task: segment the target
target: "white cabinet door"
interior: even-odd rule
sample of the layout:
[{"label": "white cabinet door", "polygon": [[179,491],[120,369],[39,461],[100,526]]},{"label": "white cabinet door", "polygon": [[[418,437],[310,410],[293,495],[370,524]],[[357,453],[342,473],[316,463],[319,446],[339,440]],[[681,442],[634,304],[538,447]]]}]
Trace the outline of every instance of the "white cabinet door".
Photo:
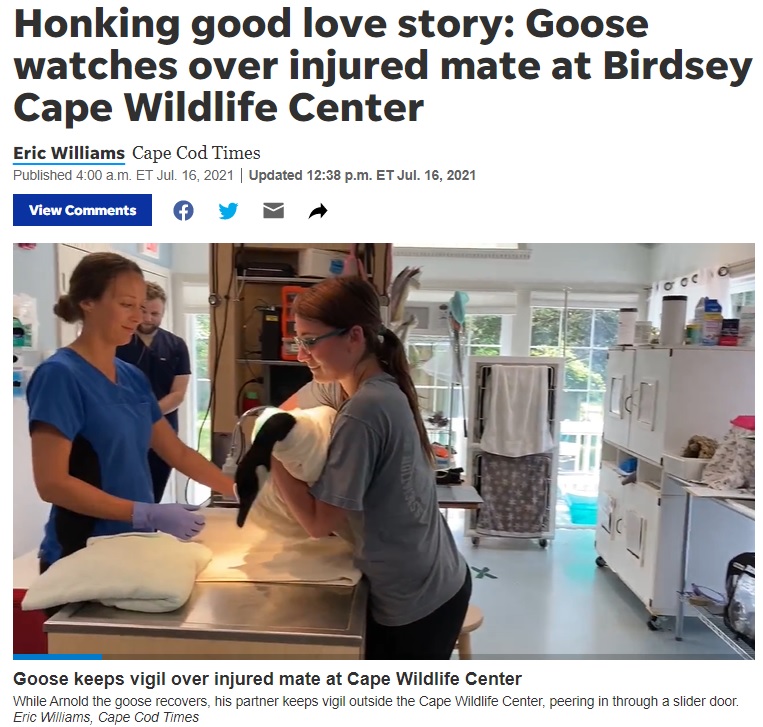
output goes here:
[{"label": "white cabinet door", "polygon": [[619,498],[623,490],[620,478],[610,467],[604,465],[601,469],[598,497],[597,518],[597,524],[595,538],[597,552],[612,569],[616,570],[613,560],[617,562],[617,556],[614,551],[615,539],[615,527]]},{"label": "white cabinet door", "polygon": [[633,382],[632,403],[628,448],[639,456],[659,464],[663,453],[667,415],[668,391],[671,357],[671,349],[644,349],[636,351]]},{"label": "white cabinet door", "polygon": [[634,362],[634,350],[613,350],[608,353],[607,375],[604,420],[604,438],[609,442],[617,446],[627,448],[629,444],[629,438],[632,397]]},{"label": "white cabinet door", "polygon": [[[81,259],[90,252],[59,243],[57,249],[58,266],[57,285],[57,295],[62,295],[67,293],[72,272]],[[80,328],[80,323],[70,324],[58,318],[58,341],[59,347],[68,346],[77,338]]]},{"label": "white cabinet door", "polygon": [[638,482],[628,486],[623,511],[622,527],[626,562],[625,568],[626,580],[636,595],[648,606],[654,595],[660,510],[659,505],[659,493],[656,489],[645,484]]}]

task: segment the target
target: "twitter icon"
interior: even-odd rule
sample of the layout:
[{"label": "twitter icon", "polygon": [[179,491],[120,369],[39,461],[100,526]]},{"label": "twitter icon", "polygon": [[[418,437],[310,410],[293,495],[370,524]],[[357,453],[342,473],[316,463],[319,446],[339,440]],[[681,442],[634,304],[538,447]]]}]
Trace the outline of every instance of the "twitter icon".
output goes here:
[{"label": "twitter icon", "polygon": [[220,219],[227,220],[232,218],[235,214],[237,210],[238,204],[236,203],[231,203],[226,206],[221,204],[219,206],[220,215]]}]

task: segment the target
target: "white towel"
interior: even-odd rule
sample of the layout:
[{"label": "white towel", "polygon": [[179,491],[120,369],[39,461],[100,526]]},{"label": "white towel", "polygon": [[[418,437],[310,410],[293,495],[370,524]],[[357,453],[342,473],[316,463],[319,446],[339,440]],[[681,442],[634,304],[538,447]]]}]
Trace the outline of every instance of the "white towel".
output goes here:
[{"label": "white towel", "polygon": [[548,367],[528,365],[493,365],[491,369],[485,428],[481,441],[481,450],[497,455],[509,457],[519,457],[547,452],[553,448],[554,444],[548,418]]},{"label": "white towel", "polygon": [[214,508],[205,510],[206,526],[197,539],[211,549],[215,555],[204,571],[197,577],[197,582],[308,583],[344,586],[355,586],[363,574],[353,565],[353,548],[345,539],[336,536],[317,539],[310,538],[298,524],[293,530],[283,528],[284,523],[278,519],[279,530],[268,527],[266,512],[260,511],[260,518],[248,518],[243,528],[238,528],[235,523],[236,511],[231,508]]},{"label": "white towel", "polygon": [[173,611],[183,606],[190,596],[198,574],[211,560],[212,554],[204,545],[194,542],[184,542],[164,533],[126,533],[121,535],[89,538],[85,548],[57,561],[31,584],[22,603],[23,610],[46,609],[70,603],[93,601],[125,610],[157,613]]}]

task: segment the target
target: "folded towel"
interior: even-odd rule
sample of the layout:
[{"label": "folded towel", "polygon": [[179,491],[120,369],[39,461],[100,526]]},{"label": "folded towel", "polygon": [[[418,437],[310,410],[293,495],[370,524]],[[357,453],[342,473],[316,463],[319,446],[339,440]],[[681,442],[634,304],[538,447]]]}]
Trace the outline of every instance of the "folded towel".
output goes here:
[{"label": "folded towel", "polygon": [[85,548],[55,562],[48,570],[33,581],[22,603],[22,610],[46,609],[70,603],[95,601],[124,610],[157,613],[173,611],[183,606],[190,596],[198,573],[204,569],[213,556],[208,548],[198,542],[183,542],[165,533],[126,533],[120,535],[89,538]]},{"label": "folded towel", "polygon": [[285,507],[279,497],[270,500],[268,494],[276,491],[268,482],[257,500],[250,516],[242,528],[235,527],[235,510],[224,508],[213,508],[205,510],[206,526],[197,539],[214,553],[212,560],[196,579],[200,582],[308,583],[344,586],[353,586],[359,582],[362,574],[354,565],[352,544],[340,537],[310,538],[288,512],[280,513],[280,508]]},{"label": "folded towel", "polygon": [[519,457],[548,452],[554,445],[548,417],[548,367],[531,365],[493,365],[491,369],[485,428],[481,441],[482,451],[508,457]]}]

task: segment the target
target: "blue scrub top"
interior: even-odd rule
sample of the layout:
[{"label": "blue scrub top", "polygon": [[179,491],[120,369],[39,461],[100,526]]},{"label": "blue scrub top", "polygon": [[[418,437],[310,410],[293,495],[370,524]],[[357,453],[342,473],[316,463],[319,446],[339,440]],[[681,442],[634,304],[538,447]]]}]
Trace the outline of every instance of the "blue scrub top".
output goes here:
[{"label": "blue scrub top", "polygon": [[[117,382],[113,383],[100,371],[71,349],[61,348],[34,371],[27,388],[30,434],[35,421],[51,425],[72,442],[68,473],[116,497],[152,504],[154,497],[148,461],[152,426],[163,417],[144,373],[131,365],[116,359]],[[52,505],[40,550],[40,559],[49,564],[84,547],[88,538],[132,531],[131,523],[97,519]]]},{"label": "blue scrub top", "polygon": [[[133,335],[131,342],[117,348],[117,357],[138,367],[148,379],[156,399],[160,400],[169,394],[176,376],[191,374],[190,359],[187,345],[183,339],[166,330],[159,328],[155,334],[150,347],[146,346],[137,334]],[[176,432],[179,428],[178,419],[178,409],[165,415],[167,420]]]}]

